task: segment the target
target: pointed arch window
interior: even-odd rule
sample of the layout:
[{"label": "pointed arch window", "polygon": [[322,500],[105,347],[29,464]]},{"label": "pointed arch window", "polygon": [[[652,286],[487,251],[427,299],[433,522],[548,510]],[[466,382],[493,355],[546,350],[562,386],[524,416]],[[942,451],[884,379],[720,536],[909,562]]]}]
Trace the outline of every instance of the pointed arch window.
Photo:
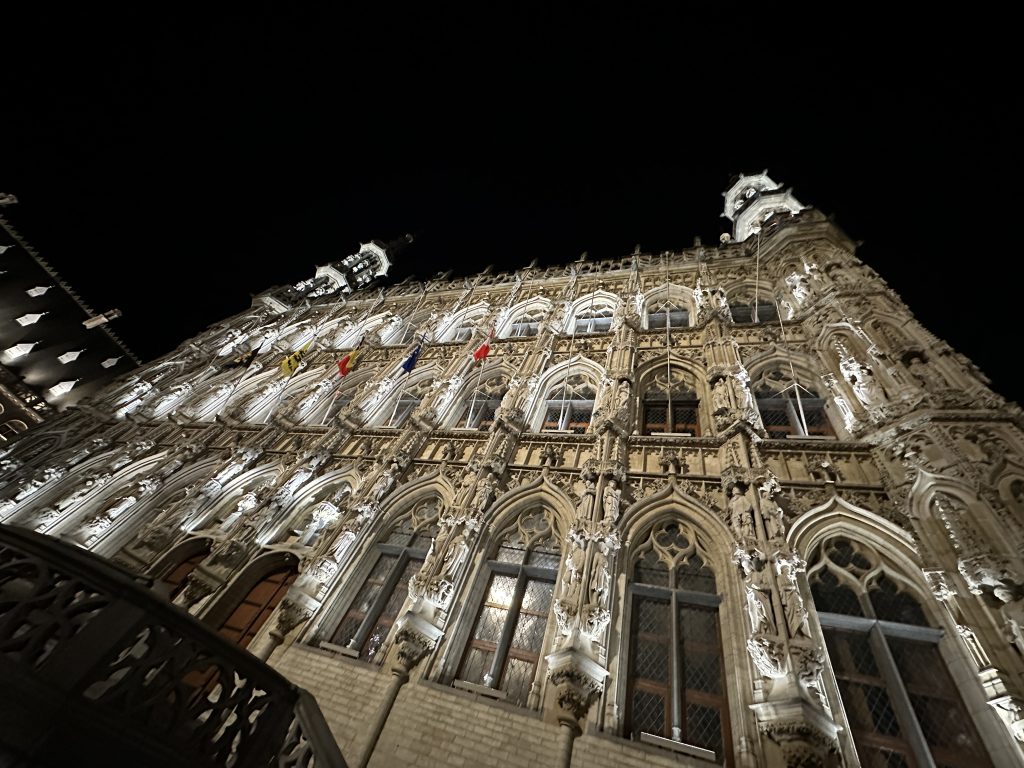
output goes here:
[{"label": "pointed arch window", "polygon": [[420,504],[394,526],[388,534],[372,550],[373,563],[361,586],[352,599],[327,645],[345,650],[349,654],[371,662],[385,643],[407,597],[409,579],[418,572],[437,533],[438,501],[430,500]]},{"label": "pointed arch window", "polygon": [[560,560],[560,548],[552,528],[550,514],[542,510],[534,510],[524,514],[503,532],[485,567],[486,589],[457,672],[458,680],[502,691],[507,702],[520,706],[535,705],[529,700],[536,682]]},{"label": "pointed arch window", "polygon": [[463,342],[469,339],[477,328],[478,322],[482,316],[480,313],[464,317],[446,334],[445,342]]},{"label": "pointed arch window", "polygon": [[732,763],[726,695],[715,577],[696,548],[697,535],[689,526],[668,519],[655,526],[634,559],[628,595],[630,613],[626,729],[633,738],[643,741],[666,739],[713,753],[717,762]]},{"label": "pointed arch window", "polygon": [[459,417],[455,424],[455,428],[486,430],[492,425],[501,400],[508,388],[508,377],[503,374],[497,374],[481,381],[469,392],[464,396],[464,404]]},{"label": "pointed arch window", "polygon": [[582,434],[586,432],[592,417],[596,395],[595,387],[586,376],[577,374],[569,376],[551,389],[545,402],[545,413],[542,427],[543,431],[571,432],[575,434]]},{"label": "pointed arch window", "polygon": [[770,438],[778,439],[790,436],[811,436],[834,437],[835,433],[825,412],[826,401],[813,390],[793,381],[791,377],[779,370],[765,372],[751,385],[765,429]]},{"label": "pointed arch window", "polygon": [[421,402],[431,387],[431,379],[422,379],[412,385],[406,384],[394,397],[394,402],[389,413],[385,414],[386,421],[381,425],[385,427],[399,428],[405,424],[412,412]]},{"label": "pointed arch window", "polygon": [[689,309],[679,302],[668,299],[655,300],[648,306],[647,315],[648,329],[654,330],[658,329],[662,330],[689,327],[690,323]]},{"label": "pointed arch window", "polygon": [[762,296],[758,298],[741,299],[730,301],[729,306],[732,319],[734,324],[777,323],[779,318],[775,302]]},{"label": "pointed arch window", "polygon": [[683,372],[677,368],[671,369],[667,367],[656,371],[649,379],[643,396],[642,407],[642,435],[669,434],[686,434],[697,436],[701,434],[699,420],[699,400]]},{"label": "pointed arch window", "polygon": [[951,768],[992,765],[938,648],[942,632],[931,627],[917,598],[884,571],[882,559],[869,545],[839,536],[822,544],[814,554],[807,576],[856,750],[863,765],[938,765]]},{"label": "pointed arch window", "polygon": [[575,334],[603,333],[610,330],[614,312],[614,308],[610,306],[594,305],[578,310],[574,315],[574,328]]},{"label": "pointed arch window", "polygon": [[530,337],[535,336],[539,333],[540,325],[548,310],[542,306],[537,308],[530,309],[522,313],[511,324],[507,333],[507,337],[512,338]]}]

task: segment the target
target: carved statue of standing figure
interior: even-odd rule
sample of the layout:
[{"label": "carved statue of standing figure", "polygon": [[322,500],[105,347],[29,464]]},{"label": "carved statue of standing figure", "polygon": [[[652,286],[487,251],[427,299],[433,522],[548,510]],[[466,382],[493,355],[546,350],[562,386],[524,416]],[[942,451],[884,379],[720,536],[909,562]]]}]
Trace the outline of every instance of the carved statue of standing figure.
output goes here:
[{"label": "carved statue of standing figure", "polygon": [[618,482],[614,477],[608,479],[602,494],[602,498],[603,520],[607,520],[612,523],[616,522],[619,517],[622,491],[618,486]]},{"label": "carved statue of standing figure", "polygon": [[731,493],[731,497],[728,505],[730,512],[730,524],[735,534],[741,539],[752,538],[756,536],[752,512],[754,507],[738,485],[733,485]]},{"label": "carved statue of standing figure", "polygon": [[472,501],[472,506],[475,511],[482,515],[487,509],[496,496],[499,482],[493,471],[490,471],[485,478],[480,481]]}]

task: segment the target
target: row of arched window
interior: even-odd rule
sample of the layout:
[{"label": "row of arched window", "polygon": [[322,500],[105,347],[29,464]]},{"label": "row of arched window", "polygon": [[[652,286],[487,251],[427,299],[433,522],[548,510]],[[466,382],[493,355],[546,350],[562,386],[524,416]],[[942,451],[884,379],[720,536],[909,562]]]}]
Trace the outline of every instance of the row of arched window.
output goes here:
[{"label": "row of arched window", "polygon": [[[991,766],[991,760],[939,648],[942,632],[932,624],[914,587],[870,545],[840,534],[817,544],[809,558],[807,581],[828,653],[822,695],[842,701],[854,747],[863,765]],[[681,516],[670,515],[655,523],[629,555],[619,653],[624,662],[620,701],[625,708],[622,735],[637,739],[648,733],[714,752],[717,761],[732,764],[729,712],[730,676],[746,673],[723,665],[722,609],[739,615],[745,608],[728,605],[720,579],[699,546],[700,534]],[[494,691],[494,697],[519,707],[538,708],[543,656],[551,651],[557,630],[553,609],[564,556],[551,514],[542,507],[524,511],[488,543],[478,569],[468,575],[461,611],[452,616],[462,629],[449,630],[446,641],[458,646],[442,670],[433,673],[442,683]],[[317,637],[317,644],[371,662],[380,662],[407,597],[409,580],[420,569],[438,532],[437,516],[428,508],[407,513],[384,532],[349,570],[348,578]],[[219,633],[244,647],[255,637],[295,576],[293,566],[267,573],[220,622]],[[163,581],[173,597],[203,555],[194,556],[172,568]]]},{"label": "row of arched window", "polygon": [[[476,332],[493,330],[496,338],[524,338],[538,335],[543,322],[552,315],[553,305],[547,299],[533,299],[519,303],[490,330],[480,325],[492,312],[487,304],[481,304],[467,308],[436,328],[430,341],[440,343],[465,342]],[[396,346],[409,344],[423,331],[431,317],[431,310],[424,310],[405,317],[382,314],[364,320],[357,324],[348,323],[331,332],[330,346],[337,349],[354,346],[366,333],[378,333],[383,344]],[[690,327],[694,320],[691,292],[681,287],[674,287],[671,291],[663,288],[653,293],[642,308],[640,322],[648,330],[664,330]],[[577,299],[571,304],[559,330],[565,335],[580,335],[605,333],[611,330],[612,320],[620,300],[612,294],[600,292]],[[770,323],[778,321],[777,305],[773,299],[763,292],[755,296],[752,290],[739,290],[728,304],[735,324]],[[313,330],[306,328],[286,332],[283,337],[291,346],[300,346],[313,337]]]},{"label": "row of arched window", "polygon": [[[790,436],[832,436],[836,434],[826,414],[826,400],[813,389],[794,382],[780,371],[771,371],[752,384],[755,401],[769,438],[783,438]],[[672,371],[666,368],[648,375],[638,405],[637,433],[644,435],[668,434],[696,436],[713,433],[701,413],[701,400],[686,375],[678,369]],[[587,374],[571,374],[551,384],[541,399],[536,418],[528,420],[533,431],[586,433],[596,406],[597,385]],[[482,430],[489,429],[508,386],[509,376],[496,374],[486,378],[479,377],[474,386],[465,388],[445,427]],[[401,428],[415,408],[431,390],[431,382],[426,379],[409,383],[393,395],[391,402],[378,413],[373,426]],[[323,410],[318,423],[329,424],[336,414],[351,402],[351,393],[342,386],[330,406]]]}]

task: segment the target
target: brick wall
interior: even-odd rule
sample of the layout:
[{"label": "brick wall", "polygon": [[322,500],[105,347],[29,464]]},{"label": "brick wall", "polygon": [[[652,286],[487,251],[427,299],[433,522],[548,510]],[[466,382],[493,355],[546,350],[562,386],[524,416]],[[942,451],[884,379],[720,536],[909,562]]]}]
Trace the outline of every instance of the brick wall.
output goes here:
[{"label": "brick wall", "polygon": [[[519,768],[553,765],[558,753],[559,726],[542,720],[538,714],[428,682],[410,682],[401,689],[369,764],[369,768],[436,768],[452,766],[498,765]],[[392,676],[385,670],[297,644],[271,656],[271,664],[285,676],[314,695],[349,765],[355,764],[366,749],[371,724]],[[574,741],[572,768],[708,768],[709,762],[608,736],[582,735]]]},{"label": "brick wall", "polygon": [[306,646],[295,644],[270,658],[271,665],[297,685],[307,690],[314,695],[347,762],[354,766],[365,749],[371,723],[379,708],[391,677],[390,673],[363,663],[337,657],[333,654]]},{"label": "brick wall", "polygon": [[401,691],[369,764],[369,768],[435,768],[439,767],[496,765],[522,768],[552,765],[557,756],[558,726],[542,721],[538,715],[509,706],[497,704],[470,694],[426,683],[408,683]]}]

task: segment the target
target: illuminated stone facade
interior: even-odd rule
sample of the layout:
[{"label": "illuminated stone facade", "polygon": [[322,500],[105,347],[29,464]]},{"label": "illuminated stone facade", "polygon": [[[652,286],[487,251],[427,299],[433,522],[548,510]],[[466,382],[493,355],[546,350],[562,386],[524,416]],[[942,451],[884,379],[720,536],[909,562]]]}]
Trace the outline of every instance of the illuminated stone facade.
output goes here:
[{"label": "illuminated stone facade", "polygon": [[[0,519],[75,542],[153,579],[156,588],[314,693],[351,765],[762,766],[858,765],[903,765],[1024,765],[1024,445],[1020,409],[994,394],[971,362],[925,330],[834,225],[763,174],[740,178],[724,197],[734,233],[713,246],[451,280],[445,277],[341,294],[338,282],[316,280],[256,297],[253,306],[24,438],[10,453],[28,457],[0,490]],[[305,348],[298,371],[284,376],[280,361]],[[337,363],[356,347],[361,355],[344,378]]]}]

